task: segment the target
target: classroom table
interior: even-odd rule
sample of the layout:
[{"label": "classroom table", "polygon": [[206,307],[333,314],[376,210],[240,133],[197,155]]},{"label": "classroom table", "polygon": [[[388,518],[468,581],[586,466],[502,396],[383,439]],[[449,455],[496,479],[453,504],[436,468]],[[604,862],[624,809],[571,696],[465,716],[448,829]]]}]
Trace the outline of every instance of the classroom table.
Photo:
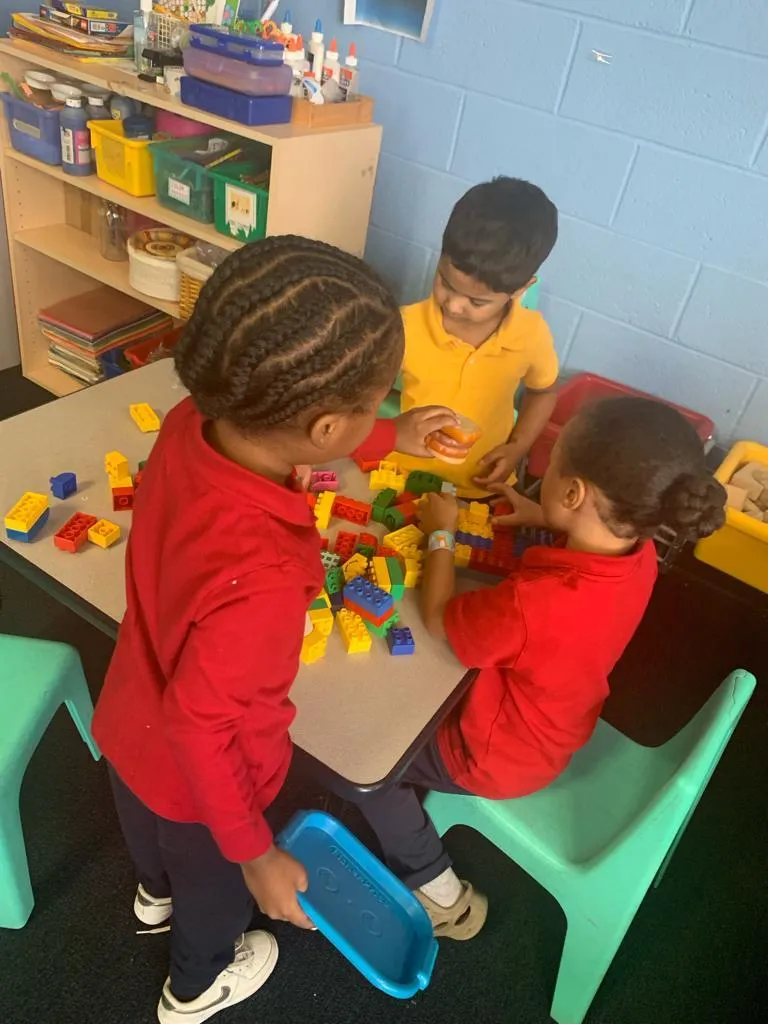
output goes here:
[{"label": "classroom table", "polygon": [[[169,360],[162,360],[0,423],[0,507],[4,515],[25,491],[49,492],[49,477],[69,470],[78,477],[78,492],[62,502],[50,496],[50,519],[41,536],[30,545],[6,539],[3,529],[0,553],[9,564],[113,638],[125,609],[124,580],[125,540],[130,530],[131,512],[112,512],[111,494],[104,468],[104,455],[115,448],[128,458],[132,473],[149,454],[156,434],[142,434],[129,415],[128,404],[148,402],[161,416],[186,396]],[[354,798],[395,780],[472,681],[445,643],[429,636],[421,625],[414,592],[409,590],[399,607],[402,622],[412,629],[417,649],[413,656],[390,657],[386,642],[376,638],[368,654],[347,655],[337,631],[330,636],[326,657],[312,665],[302,665],[291,693],[298,711],[291,733],[296,744],[334,775],[335,788]],[[75,555],[58,550],[51,537],[77,510],[119,523],[123,534],[119,543],[106,551],[90,543]],[[351,461],[333,465],[340,478],[340,494],[371,499],[366,478]],[[357,528],[334,519],[330,533],[339,528]],[[371,523],[371,531],[381,533],[381,528]]]}]

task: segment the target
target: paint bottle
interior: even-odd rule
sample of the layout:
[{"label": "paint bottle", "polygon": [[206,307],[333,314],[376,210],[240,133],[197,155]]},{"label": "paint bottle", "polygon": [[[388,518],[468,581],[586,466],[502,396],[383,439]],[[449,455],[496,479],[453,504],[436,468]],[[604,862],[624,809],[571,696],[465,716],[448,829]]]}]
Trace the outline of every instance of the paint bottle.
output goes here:
[{"label": "paint bottle", "polygon": [[324,39],[321,20],[317,19],[310,39],[309,50],[309,58],[311,66],[311,70],[315,77],[318,83],[320,83],[325,54]]},{"label": "paint bottle", "polygon": [[60,115],[60,132],[62,159],[62,169],[65,173],[75,176],[85,176],[93,173],[93,158],[90,135],[87,125],[88,117],[82,105],[82,96],[66,97],[65,106]]},{"label": "paint bottle", "polygon": [[336,40],[332,39],[325,56],[325,62],[322,69],[321,82],[324,85],[328,80],[332,79],[338,82],[341,70],[338,50]]},{"label": "paint bottle", "polygon": [[339,84],[344,94],[344,100],[358,92],[358,61],[356,49],[356,45],[352,43],[343,68],[340,69]]},{"label": "paint bottle", "polygon": [[93,95],[88,97],[86,111],[89,120],[93,121],[102,120],[112,120],[111,115],[106,105],[106,97],[103,95]]}]

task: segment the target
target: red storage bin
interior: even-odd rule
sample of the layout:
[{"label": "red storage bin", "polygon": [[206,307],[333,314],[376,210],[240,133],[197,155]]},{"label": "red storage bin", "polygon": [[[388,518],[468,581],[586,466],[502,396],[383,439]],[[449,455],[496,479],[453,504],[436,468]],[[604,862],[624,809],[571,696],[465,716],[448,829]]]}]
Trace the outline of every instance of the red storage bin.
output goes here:
[{"label": "red storage bin", "polygon": [[182,326],[160,334],[128,347],[123,351],[126,359],[134,369],[147,365],[153,352],[162,347],[171,351],[183,333],[184,327]]},{"label": "red storage bin", "polygon": [[[629,396],[652,398],[656,397],[622,384],[586,372],[575,376],[560,388],[557,402],[552,418],[531,449],[528,458],[528,473],[539,478],[543,477],[549,463],[551,453],[563,426],[584,406],[602,399]],[[666,403],[679,411],[692,425],[701,439],[704,446],[714,438],[714,422],[700,413],[670,403]]]}]

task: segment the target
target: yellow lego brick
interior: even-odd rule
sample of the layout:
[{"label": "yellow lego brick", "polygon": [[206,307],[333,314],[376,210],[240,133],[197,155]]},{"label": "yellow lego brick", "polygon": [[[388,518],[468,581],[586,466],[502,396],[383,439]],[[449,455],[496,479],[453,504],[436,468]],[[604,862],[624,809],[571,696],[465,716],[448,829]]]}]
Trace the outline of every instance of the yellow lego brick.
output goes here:
[{"label": "yellow lego brick", "polygon": [[314,512],[316,523],[318,529],[327,529],[329,525],[332,513],[335,496],[334,492],[326,491],[318,493],[314,508]]},{"label": "yellow lego brick", "polygon": [[317,630],[323,637],[327,638],[332,633],[334,622],[334,617],[331,609],[327,607],[322,609],[314,609],[310,610],[309,615],[314,630]]},{"label": "yellow lego brick", "polygon": [[129,474],[129,465],[128,461],[124,455],[118,451],[113,451],[106,454],[104,461],[105,471],[110,479],[112,486],[116,486],[112,481],[127,477]]},{"label": "yellow lego brick", "polygon": [[46,495],[34,492],[25,492],[16,504],[9,510],[4,519],[4,524],[6,529],[24,533],[29,532],[48,507],[48,499]]},{"label": "yellow lego brick", "polygon": [[106,549],[119,540],[121,534],[120,527],[116,524],[104,519],[99,519],[88,531],[88,539],[93,543],[100,547]]},{"label": "yellow lego brick", "polygon": [[157,432],[160,428],[160,421],[159,417],[152,407],[146,403],[138,403],[129,405],[129,412],[131,417],[142,432]]},{"label": "yellow lego brick", "polygon": [[366,576],[368,569],[368,559],[361,553],[357,553],[352,556],[343,564],[342,569],[346,583],[351,581],[351,580],[361,576]]},{"label": "yellow lego brick", "polygon": [[425,541],[425,535],[416,525],[412,524],[384,536],[382,542],[383,546],[395,550],[404,558],[419,560],[423,559],[423,553],[420,549]]},{"label": "yellow lego brick", "polygon": [[129,475],[114,478],[110,477],[110,489],[123,488],[133,488],[133,478]]},{"label": "yellow lego brick", "polygon": [[348,654],[368,652],[372,647],[372,637],[361,617],[345,608],[340,610],[336,616],[343,641]]},{"label": "yellow lego brick", "polygon": [[415,559],[405,558],[404,573],[404,584],[406,588],[414,588],[420,580],[422,573],[422,567],[421,562]]},{"label": "yellow lego brick", "polygon": [[327,644],[327,639],[315,626],[310,634],[304,637],[300,654],[301,661],[305,664],[311,664],[324,657],[326,652]]},{"label": "yellow lego brick", "polygon": [[468,511],[469,520],[481,527],[488,522],[490,510],[488,505],[478,502],[472,501],[469,506]]},{"label": "yellow lego brick", "polygon": [[454,561],[457,566],[465,567],[469,565],[472,552],[472,548],[468,545],[462,544],[457,544],[455,548],[455,556]]},{"label": "yellow lego brick", "polygon": [[391,594],[392,586],[391,581],[385,557],[373,557],[371,564],[371,568],[370,575],[371,581],[376,586]]},{"label": "yellow lego brick", "polygon": [[394,462],[390,461],[380,461],[378,470],[374,470],[370,475],[369,482],[370,489],[375,490],[381,490],[392,488],[399,494],[405,490],[406,476],[400,472],[398,465]]}]

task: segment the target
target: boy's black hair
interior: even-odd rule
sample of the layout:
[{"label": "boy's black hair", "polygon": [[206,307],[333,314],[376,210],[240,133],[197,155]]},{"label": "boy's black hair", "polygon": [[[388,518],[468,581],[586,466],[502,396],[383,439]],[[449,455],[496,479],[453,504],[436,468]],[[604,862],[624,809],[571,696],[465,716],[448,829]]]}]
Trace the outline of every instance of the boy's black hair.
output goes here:
[{"label": "boy's black hair", "polygon": [[442,252],[458,270],[474,278],[492,291],[512,294],[527,285],[550,253],[557,239],[558,227],[558,212],[556,207],[540,188],[524,180],[501,176],[471,188],[454,206],[443,235]]},{"label": "boy's black hair", "polygon": [[312,407],[364,409],[360,404],[374,389],[392,383],[403,355],[403,327],[397,303],[382,281],[363,261],[332,246],[298,236],[275,236],[237,250],[218,267],[201,291],[193,314],[173,354],[179,376],[203,414],[213,419],[226,419],[246,433],[285,424]]},{"label": "boy's black hair", "polygon": [[694,540],[707,536],[721,527],[725,520],[726,491],[707,469],[703,445],[691,424],[676,410],[665,404],[641,397],[627,397],[599,402],[582,410],[563,433],[561,473],[579,477],[594,485],[606,498],[609,508],[597,508],[607,525],[617,537],[651,536],[663,525],[670,527],[684,540]]}]

